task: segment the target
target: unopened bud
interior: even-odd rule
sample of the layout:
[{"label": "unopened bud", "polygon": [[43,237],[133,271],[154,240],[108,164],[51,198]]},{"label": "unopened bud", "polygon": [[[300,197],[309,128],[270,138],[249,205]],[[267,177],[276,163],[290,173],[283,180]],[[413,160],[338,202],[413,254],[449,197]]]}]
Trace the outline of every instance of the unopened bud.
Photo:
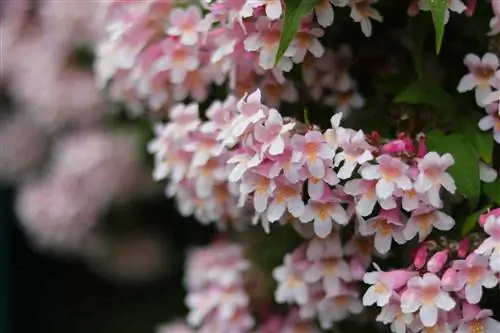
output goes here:
[{"label": "unopened bud", "polygon": [[436,273],[440,271],[444,266],[446,263],[448,259],[448,250],[443,250],[436,253],[431,257],[427,263],[427,270],[432,273]]},{"label": "unopened bud", "polygon": [[458,250],[458,255],[460,258],[464,258],[468,255],[469,249],[469,238],[466,237],[460,242]]},{"label": "unopened bud", "polygon": [[421,246],[417,251],[414,259],[413,264],[417,269],[420,269],[424,267],[426,263],[427,259],[428,253],[427,247],[423,246]]}]

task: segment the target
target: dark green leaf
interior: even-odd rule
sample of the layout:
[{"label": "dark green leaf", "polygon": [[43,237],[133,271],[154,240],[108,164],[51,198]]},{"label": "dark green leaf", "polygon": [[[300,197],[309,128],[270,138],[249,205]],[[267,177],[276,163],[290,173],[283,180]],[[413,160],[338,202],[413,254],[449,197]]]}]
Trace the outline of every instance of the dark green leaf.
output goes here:
[{"label": "dark green leaf", "polygon": [[317,2],[317,0],[285,0],[285,8],[283,28],[278,49],[276,56],[275,63],[276,65],[285,53],[299,27],[300,20],[312,10]]},{"label": "dark green leaf", "polygon": [[432,15],[434,26],[435,31],[436,53],[439,54],[444,34],[445,18],[445,14],[447,6],[447,0],[423,0],[428,1],[429,5]]},{"label": "dark green leaf", "polygon": [[495,203],[499,205],[500,205],[500,178],[497,178],[494,182],[490,183],[484,183],[483,186],[484,193]]},{"label": "dark green leaf", "polygon": [[477,154],[482,160],[488,164],[491,164],[492,160],[494,143],[493,138],[490,133],[480,131],[477,126],[477,119],[474,117],[462,117],[456,122],[455,131],[459,133],[464,135],[467,140],[474,148]]},{"label": "dark green leaf", "polygon": [[459,193],[471,201],[471,206],[476,207],[480,194],[479,159],[474,149],[462,134],[456,134],[446,135],[429,133],[426,140],[428,148],[441,154],[449,153],[453,156],[455,161],[454,165],[449,168],[448,171],[455,181]]},{"label": "dark green leaf", "polygon": [[415,70],[419,79],[424,79],[424,70],[423,57],[424,43],[427,35],[428,29],[428,24],[427,17],[423,15],[419,15],[411,20],[411,28],[413,39],[412,51],[412,55],[414,63]]},{"label": "dark green leaf", "polygon": [[439,110],[446,111],[451,111],[454,107],[454,101],[451,95],[434,82],[424,80],[420,80],[412,83],[408,86],[394,98],[394,102],[400,103],[423,104],[431,105]]},{"label": "dark green leaf", "polygon": [[467,218],[464,223],[462,227],[462,236],[465,236],[469,234],[474,228],[478,222],[479,220],[480,215],[487,211],[490,206],[487,206],[475,212],[469,216]]}]

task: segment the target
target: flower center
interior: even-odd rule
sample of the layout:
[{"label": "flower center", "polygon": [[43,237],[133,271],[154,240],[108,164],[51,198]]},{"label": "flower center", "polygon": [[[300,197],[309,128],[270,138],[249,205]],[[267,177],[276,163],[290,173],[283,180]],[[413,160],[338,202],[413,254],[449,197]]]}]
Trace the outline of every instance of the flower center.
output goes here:
[{"label": "flower center", "polygon": [[472,333],[485,333],[485,326],[483,322],[479,320],[475,319],[476,320],[472,320],[469,324],[469,332]]},{"label": "flower center", "polygon": [[475,76],[482,80],[486,81],[493,77],[495,73],[495,72],[492,67],[486,66],[478,66],[473,72]]},{"label": "flower center", "polygon": [[421,290],[420,297],[421,299],[424,304],[434,303],[435,298],[436,298],[439,293],[439,288],[438,288],[434,286],[427,286],[429,287],[425,287]]},{"label": "flower center", "polygon": [[484,274],[484,268],[480,266],[474,266],[468,269],[468,283],[474,285],[478,283],[481,279]]}]

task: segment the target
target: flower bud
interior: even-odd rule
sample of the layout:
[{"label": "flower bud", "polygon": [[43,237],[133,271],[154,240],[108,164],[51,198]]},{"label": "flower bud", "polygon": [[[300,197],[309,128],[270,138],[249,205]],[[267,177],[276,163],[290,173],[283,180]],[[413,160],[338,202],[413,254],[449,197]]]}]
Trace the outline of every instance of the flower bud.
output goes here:
[{"label": "flower bud", "polygon": [[465,258],[467,255],[469,251],[469,238],[466,237],[460,242],[458,250],[458,256],[461,258]]},{"label": "flower bud", "polygon": [[349,264],[351,273],[354,280],[362,280],[366,272],[366,270],[360,259],[356,258],[358,257],[354,257],[350,260]]},{"label": "flower bud", "polygon": [[427,270],[432,273],[436,273],[440,271],[444,266],[446,263],[448,259],[448,250],[443,250],[434,254],[427,263]]},{"label": "flower bud", "polygon": [[397,154],[402,152],[405,151],[406,145],[404,141],[402,140],[394,140],[389,142],[382,147],[382,153],[387,154]]},{"label": "flower bud", "polygon": [[414,259],[413,264],[417,269],[420,269],[425,266],[427,260],[428,252],[427,247],[423,246],[421,246],[417,251]]}]

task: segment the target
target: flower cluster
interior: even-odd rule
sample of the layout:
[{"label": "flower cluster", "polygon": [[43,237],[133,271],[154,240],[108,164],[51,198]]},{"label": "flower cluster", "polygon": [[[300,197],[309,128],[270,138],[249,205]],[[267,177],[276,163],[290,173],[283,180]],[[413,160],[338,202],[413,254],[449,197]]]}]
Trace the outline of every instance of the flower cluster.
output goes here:
[{"label": "flower cluster", "polygon": [[318,318],[323,329],[332,328],[333,323],[343,320],[351,315],[361,313],[363,309],[360,298],[359,287],[357,283],[361,280],[370,262],[373,248],[368,238],[359,236],[352,237],[346,244],[342,244],[339,233],[332,233],[325,239],[315,237],[299,247],[292,253],[285,256],[283,265],[274,269],[273,274],[278,283],[274,299],[279,303],[295,304],[299,306],[298,316],[304,320]]},{"label": "flower cluster", "polygon": [[294,333],[298,332],[311,333],[319,333],[321,332],[317,326],[314,322],[301,319],[299,315],[299,310],[296,308],[291,308],[285,316],[279,315],[271,315],[252,333]]},{"label": "flower cluster", "polygon": [[[136,195],[145,189],[146,174],[141,165],[134,138],[124,134],[90,131],[72,135],[61,141],[55,150],[53,158],[46,174],[22,185],[19,191],[17,201],[17,212],[23,226],[36,244],[42,247],[67,251],[78,250],[91,229],[112,202],[127,200],[132,195]],[[144,178],[140,179],[135,177],[142,174]]]},{"label": "flower cluster", "polygon": [[486,115],[478,123],[479,128],[483,131],[487,131],[493,129],[494,138],[497,143],[500,143],[500,66],[498,56],[492,53],[487,53],[481,58],[474,54],[468,54],[464,59],[464,63],[468,68],[470,73],[463,76],[457,88],[460,93],[464,92],[474,90],[477,105],[485,109]]},{"label": "flower cluster", "polygon": [[190,311],[187,318],[188,324],[198,328],[197,332],[205,333],[214,332],[247,332],[254,326],[254,321],[249,311],[249,305],[250,299],[245,290],[243,274],[249,269],[249,262],[243,258],[243,249],[238,245],[220,241],[206,247],[190,250],[186,264],[186,277],[185,282],[188,292],[186,303]]},{"label": "flower cluster", "polygon": [[[169,176],[170,182],[167,192],[178,197],[182,213],[195,214],[201,221],[212,220],[225,216],[215,195],[208,199],[211,187],[220,182],[228,195],[223,202],[224,206],[232,204],[234,208],[250,208],[255,211],[255,221],[261,220],[265,227],[270,223],[292,217],[304,223],[313,222],[315,233],[322,238],[328,236],[334,225],[346,225],[354,215],[358,215],[360,234],[375,235],[375,246],[380,253],[388,253],[392,239],[401,244],[419,235],[422,242],[434,228],[448,231],[454,224],[453,219],[439,210],[442,205],[439,190],[443,187],[453,194],[455,190],[454,181],[445,170],[454,162],[450,153],[440,156],[434,152],[427,152],[421,138],[418,150],[409,138],[403,136],[397,140],[386,142],[377,137],[368,137],[362,132],[340,127],[341,113],[331,117],[331,127],[323,132],[316,127],[300,129],[301,125],[287,118],[283,118],[277,110],[262,104],[260,90],[256,91],[237,102],[231,97],[225,103],[216,102],[207,113],[209,121],[201,124],[196,105],[178,105],[171,110],[171,121],[158,131],[159,135],[151,144],[151,151],[155,153],[156,164],[155,173],[157,180]],[[361,179],[352,179],[356,169]],[[213,217],[205,213],[208,204]],[[377,216],[364,220],[375,212]],[[409,219],[402,211],[410,213]]]},{"label": "flower cluster", "polygon": [[500,331],[500,323],[491,318],[493,314],[491,310],[481,309],[478,305],[483,295],[483,288],[494,288],[499,284],[498,267],[499,224],[498,209],[481,217],[485,230],[491,237],[487,239],[475,250],[469,253],[469,242],[465,240],[455,247],[450,246],[443,248],[431,248],[426,244],[422,244],[416,252],[412,267],[384,272],[376,265],[377,271],[366,273],[363,281],[370,285],[363,298],[363,305],[368,306],[375,304],[382,308],[377,320],[390,326],[392,331],[397,333],[414,332],[478,332],[492,333]]},{"label": "flower cluster", "polygon": [[[107,37],[99,46],[96,68],[99,83],[103,88],[111,79],[110,88],[112,98],[125,101],[134,112],[142,113],[145,109],[162,110],[188,98],[200,102],[207,100],[213,84],[220,85],[227,83],[231,92],[239,98],[250,90],[259,87],[267,104],[277,107],[282,101],[295,102],[298,98],[298,88],[283,74],[290,71],[295,64],[301,64],[312,99],[324,99],[328,105],[336,106],[342,111],[363,106],[363,100],[357,92],[356,83],[348,74],[347,56],[349,52],[341,51],[339,59],[335,59],[333,50],[326,50],[318,40],[324,33],[311,13],[302,19],[300,26],[283,58],[274,66],[283,24],[283,1],[237,0],[203,1],[203,8],[193,5],[187,5],[182,8],[175,7],[172,2],[150,0],[121,3],[111,2],[106,9],[106,17],[109,24]],[[381,15],[369,6],[374,1],[337,1],[335,5],[352,7],[352,18],[361,24],[366,34],[371,34],[370,18],[381,21]],[[320,1],[314,9],[315,17],[321,26],[326,27],[333,23],[333,6],[328,0]],[[329,74],[321,77],[324,72]]]}]

